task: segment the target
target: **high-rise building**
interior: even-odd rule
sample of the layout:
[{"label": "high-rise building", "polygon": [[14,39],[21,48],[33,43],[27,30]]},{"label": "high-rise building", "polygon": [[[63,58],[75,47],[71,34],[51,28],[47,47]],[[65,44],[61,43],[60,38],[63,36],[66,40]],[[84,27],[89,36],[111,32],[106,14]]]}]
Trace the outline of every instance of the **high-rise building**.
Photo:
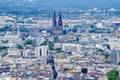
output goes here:
[{"label": "high-rise building", "polygon": [[[52,26],[51,34],[52,36],[57,37],[63,34],[63,21],[62,21],[62,14],[61,14],[61,10],[59,14],[59,19],[58,22],[57,22],[57,20],[56,20],[56,13],[54,12],[54,17],[53,17],[53,26]],[[57,23],[59,23],[57,24]]]},{"label": "high-rise building", "polygon": [[118,65],[119,61],[120,61],[119,58],[119,51],[113,50],[115,51],[111,51],[110,56],[110,63],[113,64]]},{"label": "high-rise building", "polygon": [[41,47],[36,47],[35,50],[35,56],[39,57],[40,56],[47,56],[48,54],[48,46],[39,46]]}]

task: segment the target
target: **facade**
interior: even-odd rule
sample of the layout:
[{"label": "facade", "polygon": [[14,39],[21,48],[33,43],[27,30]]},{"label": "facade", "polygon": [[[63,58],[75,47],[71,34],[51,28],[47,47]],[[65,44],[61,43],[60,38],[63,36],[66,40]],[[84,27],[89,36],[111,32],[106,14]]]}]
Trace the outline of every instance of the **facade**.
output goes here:
[{"label": "facade", "polygon": [[30,49],[26,49],[23,54],[24,57],[29,56],[31,51]]},{"label": "facade", "polygon": [[48,54],[48,46],[39,46],[41,47],[36,47],[35,50],[35,56],[39,57],[40,56],[47,56]]},{"label": "facade", "polygon": [[15,48],[10,48],[9,47],[8,52],[9,57],[16,57],[21,56],[21,53],[19,49]]},{"label": "facade", "polygon": [[69,43],[65,43],[63,44],[62,45],[62,50],[66,52],[79,52],[80,50],[80,45],[78,44]]},{"label": "facade", "polygon": [[[52,26],[51,34],[52,36],[57,37],[63,34],[63,21],[62,21],[62,15],[61,15],[61,11],[59,15],[59,19],[58,22],[57,22],[57,20],[56,20],[56,13],[54,11],[53,26]],[[57,23],[59,23],[57,24]]]},{"label": "facade", "polygon": [[110,63],[113,64],[118,65],[119,61],[120,61],[119,58],[119,52],[117,51],[112,51],[110,55]]}]

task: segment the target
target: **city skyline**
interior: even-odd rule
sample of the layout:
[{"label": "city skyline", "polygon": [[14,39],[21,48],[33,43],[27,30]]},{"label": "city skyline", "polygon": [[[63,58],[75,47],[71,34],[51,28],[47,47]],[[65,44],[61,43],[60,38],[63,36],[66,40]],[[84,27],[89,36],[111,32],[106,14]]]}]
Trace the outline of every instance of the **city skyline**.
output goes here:
[{"label": "city skyline", "polygon": [[120,80],[120,11],[119,7],[120,1],[118,0],[114,1],[104,0],[64,0],[0,0],[0,80]]}]

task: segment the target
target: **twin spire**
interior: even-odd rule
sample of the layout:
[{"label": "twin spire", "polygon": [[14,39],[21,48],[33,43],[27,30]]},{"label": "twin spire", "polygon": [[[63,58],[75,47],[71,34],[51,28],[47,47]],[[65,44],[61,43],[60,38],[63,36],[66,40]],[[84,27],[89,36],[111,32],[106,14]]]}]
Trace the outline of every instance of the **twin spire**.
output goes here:
[{"label": "twin spire", "polygon": [[[58,26],[63,26],[62,17],[61,10],[59,14]],[[53,25],[53,26],[57,26],[56,13],[54,12]]]}]

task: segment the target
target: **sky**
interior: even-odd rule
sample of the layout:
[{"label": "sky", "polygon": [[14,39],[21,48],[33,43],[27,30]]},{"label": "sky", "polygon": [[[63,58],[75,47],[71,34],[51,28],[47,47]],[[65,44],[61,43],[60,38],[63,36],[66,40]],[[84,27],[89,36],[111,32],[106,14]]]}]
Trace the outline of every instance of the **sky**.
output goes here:
[{"label": "sky", "polygon": [[[51,5],[52,4],[56,6],[60,6],[63,7],[61,6],[70,7],[88,7],[86,8],[92,7],[105,8],[115,7],[116,8],[120,8],[120,0],[46,0],[47,3],[47,1],[51,1]],[[44,0],[44,1],[45,1],[45,0]]]},{"label": "sky", "polygon": [[75,8],[91,8],[95,7],[100,8],[109,8],[113,7],[116,8],[120,8],[120,0],[0,0],[0,4],[1,3],[5,4],[4,3],[14,4],[18,3],[23,4],[32,4],[33,8],[35,5],[41,6],[56,7],[64,8],[62,7]]},{"label": "sky", "polygon": [[[94,7],[103,8],[110,8],[111,7],[120,8],[120,0],[41,0],[42,1],[49,4],[54,6],[57,7],[75,7],[82,8],[80,7],[90,8]],[[39,2],[40,0],[35,0]]]}]

